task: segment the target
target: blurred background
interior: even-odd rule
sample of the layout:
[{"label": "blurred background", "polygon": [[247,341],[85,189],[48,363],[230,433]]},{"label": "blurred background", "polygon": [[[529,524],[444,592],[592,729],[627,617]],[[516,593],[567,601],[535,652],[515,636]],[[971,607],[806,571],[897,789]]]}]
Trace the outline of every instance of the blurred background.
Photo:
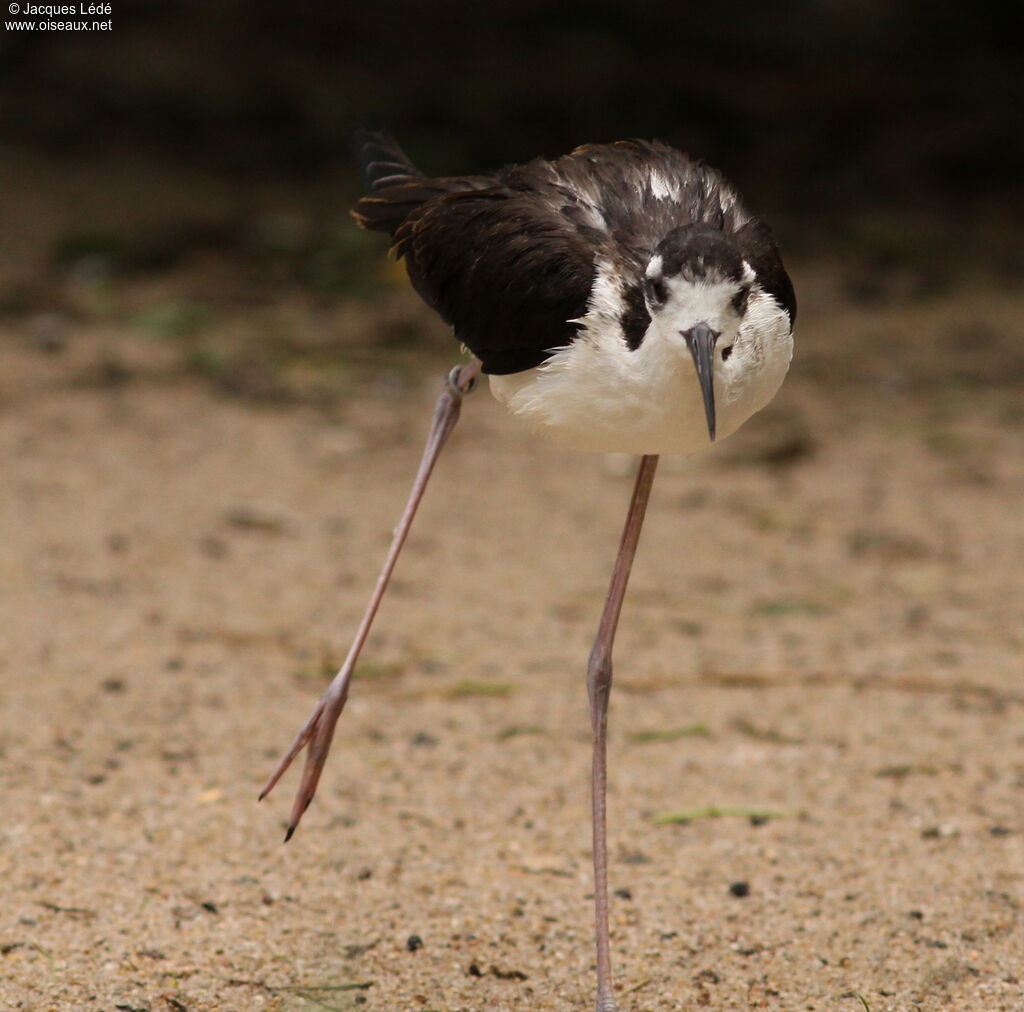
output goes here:
[{"label": "blurred background", "polygon": [[486,394],[474,395],[441,462],[367,648],[315,803],[289,848],[279,847],[294,774],[260,807],[253,802],[264,777],[344,655],[413,472],[440,378],[458,355],[447,329],[413,294],[381,236],[359,232],[347,213],[359,191],[345,137],[368,112],[386,122],[427,173],[472,172],[627,136],[661,137],[720,167],[775,230],[800,299],[795,361],[776,401],[708,455],[662,461],[619,633],[610,735],[615,957],[628,1008],[860,1008],[1020,1012],[1024,759],[1021,714],[1024,404],[1021,4],[864,0],[689,2],[270,3],[265,0],[114,0],[109,33],[0,31],[0,790],[0,1002],[6,1008],[228,1010],[581,1009],[591,1002],[586,784],[589,751],[582,672],[627,500],[632,461],[566,452],[530,437]]},{"label": "blurred background", "polygon": [[[59,344],[76,322],[97,317],[183,342],[189,368],[265,396],[311,395],[280,373],[311,335],[289,335],[281,320],[245,351],[214,331],[245,308],[296,299],[306,312],[340,299],[373,297],[402,278],[382,265],[380,238],[359,235],[345,213],[358,192],[347,149],[347,132],[369,112],[390,125],[425,172],[454,174],[567,151],[579,143],[639,136],[662,138],[714,163],[735,181],[752,206],[774,225],[789,256],[841,263],[845,288],[854,298],[882,301],[933,294],[979,271],[1014,285],[1021,269],[1022,79],[1018,66],[1021,11],[999,2],[963,5],[812,0],[779,4],[547,3],[529,2],[450,5],[398,0],[380,10],[347,3],[194,2],[138,0],[114,12],[111,33],[11,32],[0,35],[0,131],[4,243],[0,252],[0,313],[26,321],[43,344]],[[356,348],[321,332],[316,345],[336,371],[371,344],[399,345],[424,338],[400,316],[369,323]]]}]

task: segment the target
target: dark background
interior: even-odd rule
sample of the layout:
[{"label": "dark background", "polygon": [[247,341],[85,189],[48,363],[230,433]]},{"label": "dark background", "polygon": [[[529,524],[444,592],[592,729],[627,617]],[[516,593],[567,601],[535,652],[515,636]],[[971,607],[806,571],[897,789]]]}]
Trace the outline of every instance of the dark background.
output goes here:
[{"label": "dark background", "polygon": [[[289,4],[246,0],[113,0],[113,32],[56,35],[0,29],[0,586],[1,1008],[188,1010],[354,1008],[584,1009],[592,999],[585,847],[586,709],[582,672],[629,494],[629,462],[572,452],[530,437],[483,390],[472,398],[432,483],[361,663],[318,798],[295,842],[280,848],[297,770],[259,807],[259,784],[344,656],[417,463],[431,408],[459,347],[348,210],[358,191],[345,134],[368,111],[387,121],[426,171],[456,174],[631,135],[662,136],[725,170],[776,232],[801,301],[792,371],[772,404],[700,460],[662,462],[618,638],[612,721],[612,907],[623,1008],[1021,1011],[1024,602],[1024,300],[1021,240],[1021,6],[915,0],[582,2]],[[655,827],[650,815],[730,810],[780,814]]]},{"label": "dark background", "polygon": [[[202,263],[203,285],[172,275],[190,303],[273,300],[287,290],[326,296],[379,294],[380,241],[357,234],[345,214],[358,190],[347,152],[347,131],[369,112],[390,125],[423,169],[441,174],[480,170],[542,154],[555,156],[582,142],[655,135],[706,159],[734,179],[752,207],[773,224],[789,258],[838,263],[847,273],[848,288],[866,299],[925,293],[978,270],[1004,284],[1019,277],[1024,83],[1018,68],[1022,17],[1016,5],[824,1],[779,3],[529,2],[450,5],[402,0],[381,4],[137,1],[115,3],[110,33],[4,32],[0,38],[0,145],[6,154],[0,310],[20,315],[55,307],[73,315],[85,312],[66,280],[139,278]],[[215,258],[220,287],[209,279]]]},{"label": "dark background", "polygon": [[236,173],[284,173],[298,180],[345,158],[345,131],[370,110],[396,125],[431,170],[459,171],[543,152],[552,155],[583,141],[657,135],[704,155],[792,211],[942,195],[968,201],[1017,187],[1021,171],[1021,131],[1014,128],[1024,97],[1019,65],[1022,18],[1017,5],[853,2],[695,4],[636,2],[438,4],[398,0],[382,5],[268,3],[263,0],[213,2],[115,3],[113,33],[4,33],[3,110],[5,139],[35,144],[70,160],[83,149],[114,142],[145,146],[170,159],[202,162]]}]

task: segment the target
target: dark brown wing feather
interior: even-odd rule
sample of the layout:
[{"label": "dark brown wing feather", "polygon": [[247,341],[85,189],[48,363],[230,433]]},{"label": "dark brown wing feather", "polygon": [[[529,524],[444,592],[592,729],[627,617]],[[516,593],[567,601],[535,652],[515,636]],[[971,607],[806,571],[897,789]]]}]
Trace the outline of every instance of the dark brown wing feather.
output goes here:
[{"label": "dark brown wing feather", "polygon": [[585,314],[593,272],[593,254],[583,221],[574,218],[575,202],[555,193],[539,200],[526,166],[496,175],[430,179],[418,173],[390,135],[382,131],[359,131],[355,148],[370,192],[358,202],[352,213],[362,227],[391,234],[395,253],[405,260],[410,279],[421,296],[454,328],[455,336],[480,358],[485,372],[499,374],[521,371],[541,364],[554,348],[570,343],[577,328],[571,321]]},{"label": "dark brown wing feather", "polygon": [[405,259],[410,277],[419,292],[455,330],[455,336],[482,360],[485,373],[506,374],[539,366],[555,348],[569,344],[578,326],[571,322],[585,314],[592,284],[594,250],[569,218],[539,201],[500,184],[485,190],[447,194],[429,201],[410,215],[394,234],[394,249]]}]

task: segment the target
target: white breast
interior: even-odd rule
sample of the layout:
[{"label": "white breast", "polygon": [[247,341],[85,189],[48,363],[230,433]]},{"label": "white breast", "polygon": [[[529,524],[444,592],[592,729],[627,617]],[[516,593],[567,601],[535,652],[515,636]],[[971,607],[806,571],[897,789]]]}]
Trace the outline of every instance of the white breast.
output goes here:
[{"label": "white breast", "polygon": [[[704,406],[692,358],[683,341],[664,338],[652,325],[639,349],[631,352],[622,336],[612,291],[602,291],[603,298],[594,300],[577,338],[539,367],[517,374],[489,377],[492,394],[535,432],[577,450],[641,454],[694,453],[709,445]],[[718,438],[728,436],[773,398],[787,373],[792,353],[792,338],[788,315],[766,294],[755,290],[727,362],[715,357],[715,385]]]}]

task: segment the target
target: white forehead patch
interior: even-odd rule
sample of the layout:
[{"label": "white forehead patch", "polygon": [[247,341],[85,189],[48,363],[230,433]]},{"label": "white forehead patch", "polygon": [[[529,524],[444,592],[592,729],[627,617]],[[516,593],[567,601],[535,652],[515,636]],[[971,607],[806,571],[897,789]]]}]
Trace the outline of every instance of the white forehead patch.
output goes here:
[{"label": "white forehead patch", "polygon": [[744,260],[743,265],[744,270],[742,279],[745,284],[752,284],[756,278],[756,275],[750,264]]},{"label": "white forehead patch", "polygon": [[705,321],[714,326],[722,319],[738,289],[737,284],[731,281],[698,282],[694,283],[681,278],[670,278],[666,280],[670,295],[664,311],[670,313],[673,319],[689,321],[686,326],[696,322]]},{"label": "white forehead patch", "polygon": [[659,253],[651,258],[646,270],[646,276],[650,278],[656,277],[661,275],[663,267],[663,258]]}]

